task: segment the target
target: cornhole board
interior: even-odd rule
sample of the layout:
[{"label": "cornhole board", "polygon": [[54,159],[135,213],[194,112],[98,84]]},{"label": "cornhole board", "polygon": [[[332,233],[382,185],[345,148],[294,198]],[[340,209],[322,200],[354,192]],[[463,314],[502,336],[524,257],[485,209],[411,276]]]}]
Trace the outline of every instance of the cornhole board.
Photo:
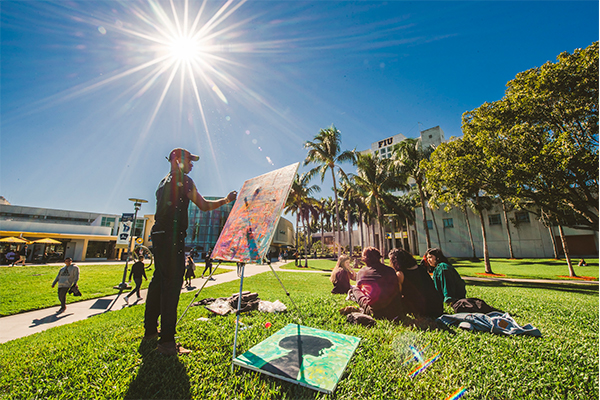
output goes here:
[{"label": "cornhole board", "polygon": [[329,394],[333,393],[343,373],[360,342],[361,338],[295,324],[289,324],[233,360],[233,364],[315,390]]},{"label": "cornhole board", "polygon": [[261,261],[267,254],[283,209],[287,200],[299,163],[295,163],[263,175],[247,180],[238,194],[237,199],[213,250],[211,259],[249,263]]}]

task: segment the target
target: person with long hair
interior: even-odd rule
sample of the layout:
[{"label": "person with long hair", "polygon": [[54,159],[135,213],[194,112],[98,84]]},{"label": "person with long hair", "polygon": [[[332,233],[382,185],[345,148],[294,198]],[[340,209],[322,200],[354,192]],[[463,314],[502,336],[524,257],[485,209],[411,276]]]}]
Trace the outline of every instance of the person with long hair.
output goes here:
[{"label": "person with long hair", "polygon": [[427,260],[430,265],[435,266],[433,273],[433,281],[436,289],[443,297],[443,301],[446,303],[451,304],[458,300],[466,297],[466,287],[464,281],[439,248],[428,249]]},{"label": "person with long hair", "polygon": [[331,293],[336,294],[346,294],[351,289],[350,280],[356,280],[356,274],[350,265],[351,258],[346,255],[341,255],[338,259],[337,263],[332,272],[330,278],[331,283],[332,281],[333,287]]},{"label": "person with long hair", "polygon": [[426,269],[418,266],[415,259],[410,253],[403,249],[394,249],[389,252],[390,265],[396,272],[403,302],[407,313],[433,318],[436,318],[443,314],[443,304],[441,296],[436,290],[432,280]]},{"label": "person with long hair", "polygon": [[351,288],[351,292],[359,305],[363,313],[378,318],[395,319],[403,314],[403,310],[397,276],[394,270],[388,266],[384,265],[381,260],[381,254],[378,249],[371,247],[366,247],[362,254],[362,259],[366,265],[357,273],[357,285]]}]

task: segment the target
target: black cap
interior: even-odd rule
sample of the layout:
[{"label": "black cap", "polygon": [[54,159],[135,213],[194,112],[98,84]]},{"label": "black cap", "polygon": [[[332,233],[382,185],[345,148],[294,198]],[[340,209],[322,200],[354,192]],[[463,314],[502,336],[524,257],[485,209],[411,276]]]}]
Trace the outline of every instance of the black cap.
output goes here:
[{"label": "black cap", "polygon": [[168,158],[169,162],[170,161],[174,159],[181,159],[183,158],[188,159],[192,161],[197,161],[199,160],[199,156],[191,153],[187,150],[182,148],[176,148],[171,151],[171,152]]}]

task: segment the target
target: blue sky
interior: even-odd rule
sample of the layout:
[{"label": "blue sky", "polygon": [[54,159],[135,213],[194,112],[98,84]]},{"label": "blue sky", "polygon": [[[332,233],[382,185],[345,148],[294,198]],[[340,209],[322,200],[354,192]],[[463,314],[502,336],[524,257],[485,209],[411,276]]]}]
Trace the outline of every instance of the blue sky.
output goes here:
[{"label": "blue sky", "polygon": [[[173,147],[184,147],[202,156],[190,174],[203,196],[222,196],[232,190],[239,190],[245,180],[301,160],[307,155],[302,144],[333,123],[342,132],[342,148],[366,150],[372,142],[401,133],[408,137],[417,137],[420,130],[440,125],[447,138],[461,135],[461,114],[502,97],[506,83],[519,72],[555,60],[559,53],[589,46],[598,39],[598,1],[465,2],[409,2],[275,1],[189,2],[187,12],[184,0],[164,1],[86,1],[1,1],[1,87],[0,194],[14,205],[110,213],[133,212],[130,196],[150,200],[141,213],[154,213],[156,185],[170,168],[165,158]],[[185,31],[199,32],[192,50],[173,51],[173,37],[189,38]],[[323,188],[321,195],[331,195],[331,181],[315,182]]]}]

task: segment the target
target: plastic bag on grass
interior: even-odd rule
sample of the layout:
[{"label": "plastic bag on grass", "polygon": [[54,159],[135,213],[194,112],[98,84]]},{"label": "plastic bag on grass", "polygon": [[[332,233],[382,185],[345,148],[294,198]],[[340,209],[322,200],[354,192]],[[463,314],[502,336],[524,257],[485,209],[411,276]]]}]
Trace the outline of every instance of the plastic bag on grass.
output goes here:
[{"label": "plastic bag on grass", "polygon": [[274,302],[272,302],[261,300],[259,304],[258,309],[260,312],[267,312],[271,313],[278,312],[282,312],[287,310],[287,307],[281,301],[277,300]]}]

